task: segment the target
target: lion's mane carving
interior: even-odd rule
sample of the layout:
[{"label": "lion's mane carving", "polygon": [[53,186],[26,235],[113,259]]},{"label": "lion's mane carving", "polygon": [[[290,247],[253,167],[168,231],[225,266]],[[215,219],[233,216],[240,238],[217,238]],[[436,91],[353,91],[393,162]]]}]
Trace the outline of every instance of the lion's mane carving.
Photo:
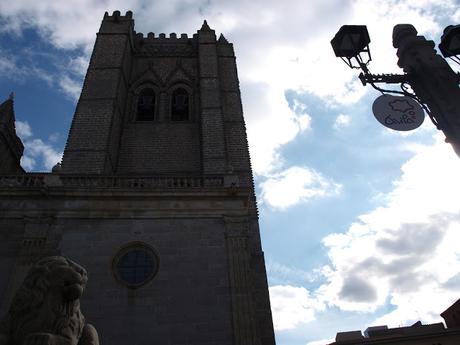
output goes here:
[{"label": "lion's mane carving", "polygon": [[14,297],[1,331],[3,339],[0,335],[0,345],[99,345],[97,333],[93,326],[85,323],[85,318],[81,312],[79,299],[85,288],[87,281],[87,274],[85,269],[69,259],[58,256],[43,258],[32,267]]}]

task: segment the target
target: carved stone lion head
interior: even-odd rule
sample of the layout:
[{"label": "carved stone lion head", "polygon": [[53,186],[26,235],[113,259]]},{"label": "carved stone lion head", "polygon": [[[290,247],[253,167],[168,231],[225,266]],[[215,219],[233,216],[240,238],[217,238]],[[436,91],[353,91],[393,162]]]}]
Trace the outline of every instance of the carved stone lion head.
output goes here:
[{"label": "carved stone lion head", "polygon": [[74,262],[64,257],[54,256],[41,259],[29,271],[23,283],[17,291],[9,310],[8,316],[9,336],[11,344],[23,344],[25,340],[32,335],[43,334],[68,340],[68,344],[77,344],[81,336],[86,321],[80,310],[79,299],[85,288],[87,281],[87,275],[86,270]]}]

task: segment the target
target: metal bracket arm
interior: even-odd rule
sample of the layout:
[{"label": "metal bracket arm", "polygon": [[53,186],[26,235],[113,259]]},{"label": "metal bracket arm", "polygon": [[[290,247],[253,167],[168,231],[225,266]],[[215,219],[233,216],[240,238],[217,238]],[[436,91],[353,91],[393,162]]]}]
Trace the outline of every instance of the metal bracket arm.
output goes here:
[{"label": "metal bracket arm", "polygon": [[364,86],[367,84],[382,83],[395,84],[399,84],[409,82],[409,76],[406,74],[378,74],[376,75],[368,73],[360,73],[359,78]]}]

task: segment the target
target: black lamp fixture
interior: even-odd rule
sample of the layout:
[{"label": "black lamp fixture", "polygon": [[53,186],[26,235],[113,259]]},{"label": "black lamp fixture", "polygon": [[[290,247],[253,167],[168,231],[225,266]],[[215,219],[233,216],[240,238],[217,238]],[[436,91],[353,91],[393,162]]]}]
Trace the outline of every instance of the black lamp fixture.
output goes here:
[{"label": "black lamp fixture", "polygon": [[383,91],[374,84],[376,83],[382,82],[389,83],[402,83],[407,82],[406,75],[389,74],[379,75],[375,75],[371,74],[367,66],[372,59],[369,48],[370,38],[366,25],[343,25],[339,30],[331,41],[332,47],[336,56],[339,57],[351,68],[361,69],[364,72],[359,75],[359,78],[364,86],[368,84],[372,85],[376,90]]},{"label": "black lamp fixture", "polygon": [[[369,48],[370,38],[366,25],[344,25],[339,30],[331,41],[332,46],[336,56],[341,58],[350,68],[363,68],[371,61],[371,57]],[[353,62],[354,58],[358,64],[357,67]]]},{"label": "black lamp fixture", "polygon": [[445,58],[450,58],[458,64],[460,64],[460,58],[459,60],[460,50],[460,25],[450,25],[445,28],[442,36],[441,37],[441,42],[438,47],[441,52]]}]

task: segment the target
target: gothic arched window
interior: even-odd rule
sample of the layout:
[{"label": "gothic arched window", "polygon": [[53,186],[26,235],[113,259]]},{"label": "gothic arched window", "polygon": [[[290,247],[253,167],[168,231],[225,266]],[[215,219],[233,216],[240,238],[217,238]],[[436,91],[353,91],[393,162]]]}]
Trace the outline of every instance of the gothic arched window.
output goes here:
[{"label": "gothic arched window", "polygon": [[144,88],[139,94],[137,102],[137,107],[136,120],[141,121],[150,121],[154,119],[155,111],[155,91],[151,88]]},{"label": "gothic arched window", "polygon": [[171,101],[171,121],[184,121],[189,120],[189,95],[187,91],[183,88],[178,88],[173,91]]}]

